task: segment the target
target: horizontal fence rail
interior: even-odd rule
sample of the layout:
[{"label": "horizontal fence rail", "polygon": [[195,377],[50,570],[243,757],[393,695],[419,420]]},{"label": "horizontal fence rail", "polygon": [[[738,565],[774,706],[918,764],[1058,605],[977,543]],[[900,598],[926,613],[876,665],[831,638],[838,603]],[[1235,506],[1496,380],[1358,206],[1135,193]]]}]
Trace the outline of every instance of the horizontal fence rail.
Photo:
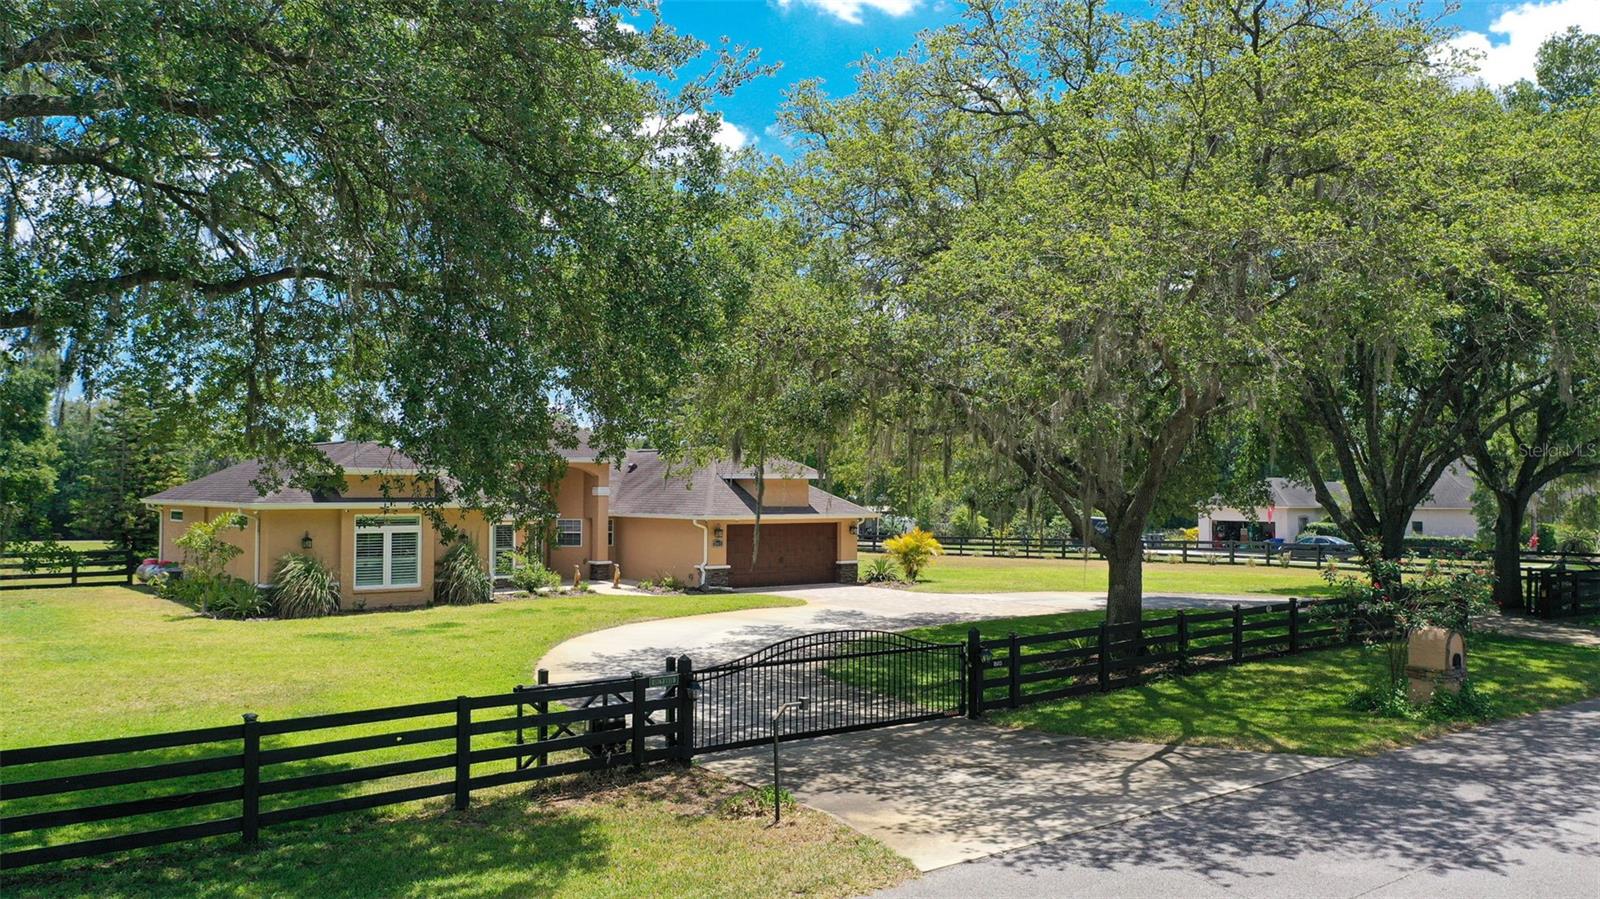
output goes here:
[{"label": "horizontal fence rail", "polygon": [[16,556],[0,554],[0,590],[12,590],[51,587],[132,584],[139,559],[131,552],[116,550],[65,550],[60,553],[37,557],[27,554]]},{"label": "horizontal fence rail", "polygon": [[[0,870],[229,834],[255,843],[262,828],[334,814],[437,797],[451,797],[456,809],[466,809],[474,790],[606,768],[689,758],[692,750],[685,672],[517,688],[507,693],[269,721],[247,714],[239,725],[0,751]],[[378,788],[352,794],[349,787],[371,783]],[[105,760],[107,764],[86,768],[86,760]]]},{"label": "horizontal fence rail", "polygon": [[1140,684],[1160,676],[1177,675],[1346,644],[1360,637],[1365,626],[1348,600],[1303,601],[1293,600],[1282,603],[1214,609],[1186,609],[1169,616],[1155,617],[1123,625],[1102,624],[1092,628],[985,639],[976,627],[969,631],[967,645],[969,697],[966,704],[970,717],[979,717],[987,710],[1004,709]]},{"label": "horizontal fence rail", "polygon": [[[1322,544],[1257,541],[1186,541],[1149,539],[1142,541],[1147,560],[1220,564],[1262,564],[1320,568],[1332,563],[1344,563],[1358,559],[1356,552]],[[1046,559],[1068,559],[1086,554],[1095,559],[1103,558],[1098,551],[1075,540],[1059,538],[935,535],[948,555]],[[1410,567],[1419,568],[1431,562],[1441,564],[1487,564],[1493,557],[1486,551],[1432,547],[1408,547],[1404,553]],[[1525,550],[1521,556],[1524,563],[1536,565],[1559,564],[1600,565],[1600,553],[1544,553]],[[858,540],[859,552],[881,553],[887,536],[863,534]]]},{"label": "horizontal fence rail", "polygon": [[1571,617],[1600,613],[1600,570],[1588,570],[1559,568],[1525,569],[1523,575],[1522,607],[1516,610],[1547,619]]}]

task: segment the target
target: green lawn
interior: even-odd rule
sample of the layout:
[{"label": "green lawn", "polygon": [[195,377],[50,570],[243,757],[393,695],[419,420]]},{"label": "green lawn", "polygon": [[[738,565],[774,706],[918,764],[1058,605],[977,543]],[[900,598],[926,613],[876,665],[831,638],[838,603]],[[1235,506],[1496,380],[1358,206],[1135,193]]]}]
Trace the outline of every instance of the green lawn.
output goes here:
[{"label": "green lawn", "polygon": [[261,848],[249,851],[218,837],[198,849],[173,848],[132,858],[106,859],[8,872],[3,878],[7,897],[148,897],[152,896],[245,897],[290,896],[344,897],[510,897],[807,896],[844,898],[892,885],[916,873],[907,861],[823,814],[802,808],[786,813],[783,826],[773,830],[767,817],[731,817],[721,806],[738,787],[702,772],[673,771],[642,782],[600,777],[489,792],[464,813],[451,812],[438,802],[343,816],[265,831]]},{"label": "green lawn", "polygon": [[[1415,742],[1465,725],[1383,718],[1349,708],[1347,699],[1380,672],[1385,664],[1379,654],[1351,647],[1311,652],[1287,658],[1255,662],[1113,691],[1030,706],[989,716],[994,723],[1095,738],[1198,745],[1334,756],[1366,755]],[[1600,649],[1478,634],[1469,638],[1469,677],[1495,705],[1495,717],[1509,717],[1600,695]],[[1096,624],[1103,613],[1090,612],[985,621],[977,625],[985,638],[1075,629]],[[969,624],[958,624],[914,630],[911,635],[947,643],[963,639]]]},{"label": "green lawn", "polygon": [[[628,785],[589,777],[475,792],[472,810],[457,816],[439,799],[268,828],[259,851],[243,851],[228,837],[102,859],[48,865],[6,875],[6,895],[454,895],[769,895],[787,893],[848,896],[900,880],[911,870],[903,860],[822,815],[802,815],[796,827],[771,834],[759,822],[720,815],[715,800],[735,787],[708,774],[680,774]],[[306,620],[237,622],[210,620],[138,588],[20,590],[0,597],[0,746],[14,747],[236,723],[242,711],[257,712],[263,720],[505,691],[533,680],[533,665],[549,648],[567,637],[632,621],[800,602],[763,595],[576,596]],[[237,784],[237,772],[134,785],[7,802],[7,815]],[[224,805],[7,836],[7,848],[97,837],[237,814],[236,806]],[[7,771],[16,780],[186,759],[224,752],[216,748],[153,750],[123,759],[84,759]],[[437,743],[420,743],[274,766],[270,779],[448,752]],[[448,770],[262,800],[266,809],[434,782],[451,776]],[[268,737],[265,749],[441,724],[446,720],[413,720]],[[511,742],[509,732],[477,738],[475,748]],[[510,761],[473,767],[475,776],[510,766]]]},{"label": "green lawn", "polygon": [[0,748],[237,723],[242,712],[256,712],[263,720],[507,691],[517,683],[533,683],[535,662],[554,645],[573,636],[634,621],[767,606],[798,605],[800,600],[762,595],[585,595],[297,620],[231,621],[209,619],[140,588],[110,586],[85,589],[53,588],[0,593],[0,710]]},{"label": "green lawn", "polygon": [[[924,571],[913,590],[938,593],[969,593],[1045,591],[1105,591],[1108,583],[1107,566],[1103,561],[995,558],[967,556],[941,556]],[[1146,593],[1177,593],[1258,594],[1307,597],[1331,593],[1317,569],[1171,562],[1146,562],[1143,567],[1143,588]],[[871,554],[863,554],[863,561],[876,557]]]}]

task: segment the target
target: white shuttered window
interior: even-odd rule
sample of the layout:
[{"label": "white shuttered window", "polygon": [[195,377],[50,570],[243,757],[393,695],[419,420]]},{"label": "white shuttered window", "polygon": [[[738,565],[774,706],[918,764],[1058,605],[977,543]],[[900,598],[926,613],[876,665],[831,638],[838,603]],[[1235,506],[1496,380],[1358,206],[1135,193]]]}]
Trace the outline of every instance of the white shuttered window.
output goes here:
[{"label": "white shuttered window", "polygon": [[419,516],[361,516],[356,519],[355,552],[355,588],[370,589],[420,586],[420,559],[421,529]]}]

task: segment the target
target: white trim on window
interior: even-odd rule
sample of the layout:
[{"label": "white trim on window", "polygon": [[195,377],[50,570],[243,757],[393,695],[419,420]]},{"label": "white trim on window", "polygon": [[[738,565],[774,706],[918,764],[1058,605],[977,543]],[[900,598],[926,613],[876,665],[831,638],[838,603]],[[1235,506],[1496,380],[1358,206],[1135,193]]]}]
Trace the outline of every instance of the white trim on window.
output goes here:
[{"label": "white trim on window", "polygon": [[358,591],[417,587],[421,586],[421,516],[407,516],[357,516],[355,534],[354,587]]},{"label": "white trim on window", "polygon": [[184,519],[184,514],[182,509],[171,509],[169,512],[169,520],[176,522],[182,522]]},{"label": "white trim on window", "polygon": [[615,519],[607,518],[607,547],[615,547]]},{"label": "white trim on window", "polygon": [[581,547],[585,545],[584,536],[584,520],[580,518],[560,518],[556,523],[555,546],[563,548]]},{"label": "white trim on window", "polygon": [[508,520],[491,524],[490,557],[491,578],[509,577],[514,569],[515,565],[514,560],[506,559],[502,570],[501,561],[503,554],[516,550],[515,529],[514,523]]}]

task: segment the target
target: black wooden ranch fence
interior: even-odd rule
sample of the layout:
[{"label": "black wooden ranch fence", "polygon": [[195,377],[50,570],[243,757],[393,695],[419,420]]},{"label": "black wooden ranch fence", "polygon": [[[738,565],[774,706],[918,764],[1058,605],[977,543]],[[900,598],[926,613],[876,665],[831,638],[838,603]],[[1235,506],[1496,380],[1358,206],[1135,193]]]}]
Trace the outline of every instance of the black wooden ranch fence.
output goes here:
[{"label": "black wooden ranch fence", "polygon": [[0,751],[0,870],[230,834],[254,843],[262,829],[340,813],[448,796],[464,809],[475,790],[613,767],[673,761],[771,739],[772,714],[785,702],[807,696],[808,708],[783,722],[783,740],[1008,708],[1137,684],[1149,679],[1342,644],[1361,632],[1351,606],[1343,601],[1290,602],[1275,605],[1186,610],[1139,623],[984,639],[975,628],[965,644],[933,643],[879,631],[832,632],[787,640],[735,661],[697,671],[686,656],[669,660],[663,673],[552,685],[542,671],[536,685],[498,694],[270,721],[250,715],[231,726]]},{"label": "black wooden ranch fence", "polygon": [[[1188,541],[1147,539],[1143,543],[1147,559],[1216,564],[1261,564],[1277,566],[1323,567],[1331,562],[1342,564],[1356,561],[1355,553],[1320,544],[1277,543],[1269,541]],[[1056,538],[936,535],[947,555],[1009,558],[1068,559],[1087,553],[1093,558],[1102,558],[1098,551],[1074,540]],[[1405,551],[1412,568],[1419,568],[1431,560],[1442,564],[1488,564],[1491,555],[1480,550],[1462,551],[1444,547],[1422,547]],[[1600,553],[1546,553],[1524,550],[1520,558],[1526,563],[1600,565]],[[858,541],[858,552],[881,553],[886,535],[862,535]]]},{"label": "black wooden ranch fence", "polygon": [[66,550],[58,557],[43,559],[0,555],[0,590],[9,590],[48,587],[132,584],[138,559],[133,553],[119,549],[102,550]]},{"label": "black wooden ranch fence", "polygon": [[1600,569],[1592,570],[1557,568],[1523,569],[1524,586],[1521,611],[1546,619],[1569,617],[1600,613]]},{"label": "black wooden ranch fence", "polygon": [[1365,624],[1358,619],[1353,605],[1346,600],[1292,601],[1282,603],[1217,609],[1188,609],[1123,625],[1102,624],[1082,629],[984,639],[976,628],[970,629],[966,646],[968,714],[975,718],[992,709],[1003,709],[1136,685],[1160,676],[1179,675],[1349,643],[1360,636]]},{"label": "black wooden ranch fence", "polygon": [[[0,832],[8,844],[0,855],[0,870],[228,834],[255,843],[262,828],[334,814],[450,795],[457,810],[466,808],[474,790],[612,767],[691,757],[690,714],[680,714],[690,695],[682,687],[688,671],[650,678],[643,676],[517,689],[506,693],[271,721],[247,714],[238,725],[5,751],[0,754]],[[339,787],[387,781],[385,788],[356,795],[339,795]],[[115,763],[92,771],[80,770],[81,760],[105,757]],[[361,759],[356,767],[335,767],[325,760],[355,754]],[[13,849],[18,834],[27,834],[36,845]],[[143,828],[120,828],[115,825],[144,817]],[[578,750],[571,760],[552,760],[551,755]],[[361,733],[324,738],[354,727]],[[63,762],[74,762],[70,773],[60,773]],[[172,823],[179,811],[192,820]]]}]

